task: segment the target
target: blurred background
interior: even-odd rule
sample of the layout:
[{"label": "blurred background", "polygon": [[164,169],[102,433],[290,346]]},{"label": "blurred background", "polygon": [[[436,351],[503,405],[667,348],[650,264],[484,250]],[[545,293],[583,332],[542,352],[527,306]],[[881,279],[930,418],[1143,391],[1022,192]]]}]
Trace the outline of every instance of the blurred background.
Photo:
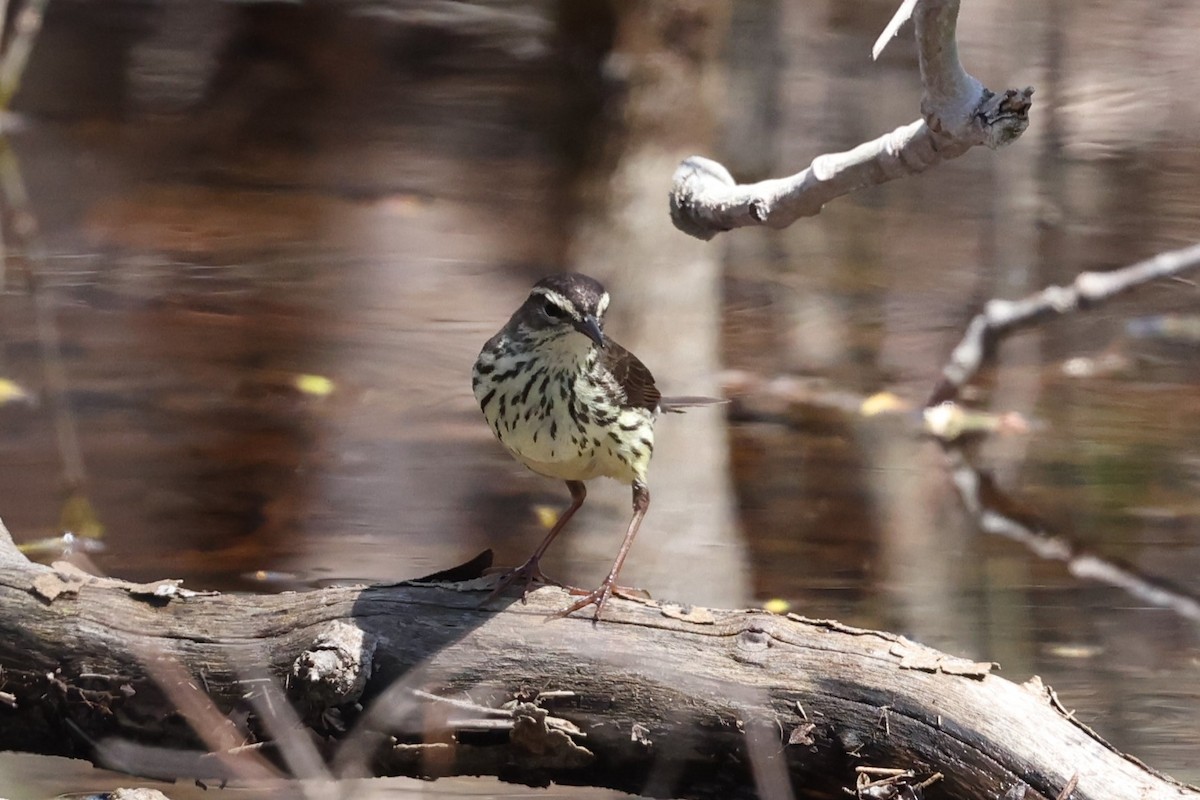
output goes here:
[{"label": "blurred background", "polygon": [[[0,286],[0,517],[19,543],[47,557],[68,530],[96,570],[135,581],[178,576],[193,588],[264,591],[416,577],[459,564],[490,546],[500,566],[521,563],[568,500],[564,485],[527,473],[494,442],[470,393],[470,364],[540,276],[570,268],[601,278],[613,296],[607,330],[653,369],[665,394],[727,394],[731,405],[662,419],[649,483],[654,500],[622,579],[663,599],[736,607],[776,602],[804,615],[893,630],[961,656],[998,662],[1016,682],[1037,674],[1112,744],[1181,779],[1200,782],[1200,619],[1186,611],[1200,568],[1200,290],[1193,281],[1159,282],[1106,307],[1010,337],[965,399],[974,408],[1027,423],[949,450],[921,431],[918,412],[970,318],[990,297],[1018,298],[1086,270],[1109,270],[1200,239],[1200,49],[1200,5],[1129,0],[971,1],[959,23],[964,64],[992,90],[1035,86],[1031,128],[1005,151],[976,150],[923,176],[860,192],[783,231],[739,230],[702,244],[671,228],[665,200],[675,165],[694,152],[719,159],[743,182],[784,175],[918,118],[920,91],[910,28],[873,64],[869,49],[898,3],[539,0],[269,3],[53,0],[14,101],[0,167],[6,218]],[[1020,542],[988,535],[961,496],[950,464],[990,478],[1008,514],[1171,593],[1173,608],[1079,577]],[[548,573],[589,588],[606,573],[630,512],[627,487],[594,483],[588,505],[546,559]]]}]

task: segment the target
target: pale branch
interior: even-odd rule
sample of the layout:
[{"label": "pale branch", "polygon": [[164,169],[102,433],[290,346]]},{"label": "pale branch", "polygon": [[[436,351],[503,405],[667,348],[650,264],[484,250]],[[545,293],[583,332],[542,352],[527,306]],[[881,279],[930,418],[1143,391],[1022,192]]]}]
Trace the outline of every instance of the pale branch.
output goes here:
[{"label": "pale branch", "polygon": [[904,0],[876,41],[872,49],[872,58],[876,60],[892,39],[896,36],[903,25],[910,20],[918,0]]},{"label": "pale branch", "polygon": [[976,374],[1002,337],[1014,330],[1032,325],[1047,318],[1091,309],[1128,291],[1156,280],[1179,276],[1200,266],[1200,244],[1159,254],[1151,258],[1120,269],[1104,272],[1086,272],[1079,274],[1069,286],[1050,286],[1034,294],[1016,301],[993,299],[969,323],[963,338],[953,351],[942,372],[942,378],[927,402],[927,407],[957,398],[960,391]]},{"label": "pale branch", "polygon": [[915,5],[906,2],[896,17],[901,21],[911,7],[917,41],[923,90],[922,118],[844,153],[818,155],[807,169],[789,177],[740,186],[721,163],[699,156],[687,157],[676,170],[670,197],[671,217],[677,228],[705,241],[726,230],[754,225],[784,228],[801,217],[817,215],[826,202],[865,187],[917,174],[981,145],[994,149],[1018,138],[1027,126],[1033,88],[992,93],[961,67],[955,39],[959,0],[916,0]]},{"label": "pale branch", "polygon": [[885,774],[912,788],[935,782],[947,797],[999,797],[1017,789],[1032,800],[1057,798],[1078,773],[1073,799],[1200,798],[1200,791],[1171,780],[1118,752],[1074,718],[1036,677],[1021,686],[992,674],[992,667],[937,652],[896,635],[761,611],[721,611],[615,598],[599,625],[588,619],[545,619],[569,600],[563,590],[545,587],[504,609],[479,610],[478,601],[493,581],[334,588],[269,596],[186,592],[174,580],[138,585],[84,574],[68,565],[44,566],[25,561],[0,525],[0,717],[0,748],[80,757],[133,773],[201,779],[281,791],[290,777],[496,775],[508,781],[603,786],[660,797],[745,798],[790,790],[798,798],[827,798]]}]

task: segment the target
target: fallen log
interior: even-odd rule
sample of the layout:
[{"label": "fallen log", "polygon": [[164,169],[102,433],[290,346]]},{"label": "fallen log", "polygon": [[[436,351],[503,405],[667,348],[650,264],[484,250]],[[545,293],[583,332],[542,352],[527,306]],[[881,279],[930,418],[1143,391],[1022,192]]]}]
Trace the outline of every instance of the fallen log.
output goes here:
[{"label": "fallen log", "polygon": [[602,786],[659,797],[834,797],[854,790],[864,797],[1056,798],[1074,780],[1071,798],[1200,798],[1200,793],[1120,753],[1063,710],[1052,692],[1035,677],[1021,686],[995,675],[992,667],[944,654],[890,633],[753,610],[712,610],[625,599],[608,604],[604,621],[545,618],[568,601],[563,590],[547,586],[502,609],[476,608],[490,579],[325,589],[263,596],[189,592],[173,580],[141,585],[89,575],[67,564],[39,565],[26,560],[0,525],[0,748],[78,757],[134,774],[244,783],[381,774],[418,776],[493,775],[518,783]]}]

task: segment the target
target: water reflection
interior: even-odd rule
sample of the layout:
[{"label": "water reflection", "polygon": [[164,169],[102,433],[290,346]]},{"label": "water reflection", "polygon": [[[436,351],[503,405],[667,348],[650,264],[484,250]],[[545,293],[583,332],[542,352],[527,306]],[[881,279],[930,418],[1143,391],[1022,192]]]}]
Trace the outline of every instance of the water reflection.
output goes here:
[{"label": "water reflection", "polygon": [[[299,141],[247,134],[263,109],[230,116],[236,93],[215,100],[217,141],[201,147],[189,126],[136,117],[124,123],[34,122],[14,140],[43,230],[44,259],[9,259],[0,300],[0,375],[40,401],[0,403],[0,516],[22,542],[58,534],[69,489],[46,380],[33,298],[23,270],[32,269],[54,312],[70,410],[83,455],[86,494],[105,530],[106,551],[91,556],[101,570],[135,580],[182,576],[192,586],[269,589],[331,581],[388,580],[433,573],[493,546],[500,564],[518,563],[542,534],[534,506],[563,504],[562,486],[521,472],[491,440],[470,394],[469,364],[538,275],[557,269],[569,248],[557,123],[546,116],[562,85],[521,48],[457,49],[452,41],[355,108],[310,121]],[[944,452],[909,415],[862,416],[858,401],[882,389],[919,404],[977,304],[992,296],[1018,296],[1087,268],[1116,266],[1175,245],[1197,230],[1195,125],[1161,118],[1157,140],[1095,143],[1092,124],[1051,131],[1052,113],[1037,105],[1032,130],[1010,151],[974,155],[927,176],[846,200],[784,232],[740,231],[705,252],[724,253],[723,366],[761,377],[816,376],[806,401],[735,409],[729,432],[737,518],[723,533],[745,532],[753,582],[746,603],[782,598],[803,614],[892,629],[970,658],[1000,661],[1010,679],[1039,674],[1114,744],[1179,777],[1196,781],[1198,643],[1196,625],[1113,588],[1080,581],[1014,542],[983,536],[951,483]],[[1200,561],[1200,364],[1194,338],[1149,336],[1126,318],[1195,314],[1195,284],[1157,285],[1091,315],[1054,323],[1007,341],[971,401],[998,413],[1016,410],[1033,423],[1032,434],[996,437],[972,445],[973,462],[1047,524],[1099,553],[1191,590]],[[877,31],[872,21],[772,5],[790,62],[758,96],[773,101],[788,132],[771,146],[789,166],[910,119],[912,75],[902,47],[868,80],[860,57]],[[657,553],[681,519],[652,511],[629,564],[656,564],[638,580],[689,600],[687,583],[706,584]],[[620,531],[605,522],[596,549],[549,566],[601,574]],[[1060,65],[1058,92],[1089,78],[1096,48],[1085,65]],[[669,337],[677,322],[668,314],[628,325]],[[711,548],[704,574],[719,577],[730,551]],[[836,54],[843,67],[833,75],[803,62]],[[687,419],[663,428],[686,453]],[[627,491],[613,487],[613,504],[625,511]],[[412,114],[369,115],[371,104]],[[1183,71],[1168,78],[1187,97]],[[666,355],[663,370],[688,375]]]}]

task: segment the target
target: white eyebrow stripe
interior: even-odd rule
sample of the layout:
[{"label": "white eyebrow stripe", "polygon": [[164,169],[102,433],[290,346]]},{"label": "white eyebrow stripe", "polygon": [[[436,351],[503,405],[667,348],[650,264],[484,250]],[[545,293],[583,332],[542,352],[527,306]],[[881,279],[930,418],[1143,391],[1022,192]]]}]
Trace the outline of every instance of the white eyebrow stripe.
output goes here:
[{"label": "white eyebrow stripe", "polygon": [[599,299],[597,306],[597,317],[603,317],[609,305],[610,299],[608,292],[604,292]]},{"label": "white eyebrow stripe", "polygon": [[579,316],[574,304],[570,302],[562,295],[554,290],[543,287],[536,287],[531,291],[531,295],[538,295],[545,298],[561,308],[575,318]]}]

